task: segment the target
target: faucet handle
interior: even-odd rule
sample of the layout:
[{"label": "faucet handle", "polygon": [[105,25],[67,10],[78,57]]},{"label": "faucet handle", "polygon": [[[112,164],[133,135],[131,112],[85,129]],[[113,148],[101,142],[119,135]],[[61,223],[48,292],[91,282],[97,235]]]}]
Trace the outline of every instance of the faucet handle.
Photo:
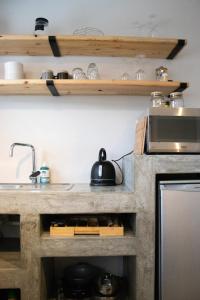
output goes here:
[{"label": "faucet handle", "polygon": [[36,177],[40,175],[40,171],[35,171],[37,172],[33,172],[29,177],[31,180],[34,179],[38,178]]}]

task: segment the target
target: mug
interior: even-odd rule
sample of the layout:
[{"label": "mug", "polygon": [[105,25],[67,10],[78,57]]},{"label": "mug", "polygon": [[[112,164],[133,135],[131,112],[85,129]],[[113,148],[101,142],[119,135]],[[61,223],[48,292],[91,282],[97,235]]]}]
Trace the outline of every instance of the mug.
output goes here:
[{"label": "mug", "polygon": [[23,64],[18,62],[13,61],[9,61],[4,64],[4,78],[7,79],[15,80],[16,79],[24,79]]},{"label": "mug", "polygon": [[5,62],[4,67],[5,73],[23,73],[23,64],[15,61],[7,61],[9,62]]}]

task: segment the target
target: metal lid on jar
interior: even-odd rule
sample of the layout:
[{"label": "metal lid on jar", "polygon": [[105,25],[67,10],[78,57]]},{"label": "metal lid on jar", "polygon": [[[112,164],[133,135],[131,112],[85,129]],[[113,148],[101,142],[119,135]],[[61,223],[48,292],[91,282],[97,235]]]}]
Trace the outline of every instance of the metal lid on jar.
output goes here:
[{"label": "metal lid on jar", "polygon": [[159,66],[161,67],[156,68],[156,72],[159,73],[163,73],[168,72],[168,68],[163,66]]},{"label": "metal lid on jar", "polygon": [[164,97],[163,93],[158,91],[153,91],[155,92],[151,92],[151,96],[152,98],[159,97]]},{"label": "metal lid on jar", "polygon": [[172,94],[171,92],[169,96],[171,100],[176,99],[180,99],[181,98],[182,100],[183,96],[183,93],[181,92],[173,92]]},{"label": "metal lid on jar", "polygon": [[35,31],[40,30],[44,30],[44,28],[48,26],[49,21],[45,18],[41,17],[37,18],[36,17],[35,24]]},{"label": "metal lid on jar", "polygon": [[38,23],[45,25],[48,25],[49,22],[48,19],[41,17],[37,17],[39,18],[36,18],[35,22]]}]

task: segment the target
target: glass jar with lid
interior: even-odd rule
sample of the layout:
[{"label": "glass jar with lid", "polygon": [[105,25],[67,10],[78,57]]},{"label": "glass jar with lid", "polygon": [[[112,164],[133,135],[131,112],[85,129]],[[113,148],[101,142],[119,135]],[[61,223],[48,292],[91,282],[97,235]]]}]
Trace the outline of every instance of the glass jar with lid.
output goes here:
[{"label": "glass jar with lid", "polygon": [[152,92],[151,95],[151,99],[152,107],[169,107],[169,102],[167,101],[166,100],[163,94],[161,93],[163,92],[156,91],[154,92]]},{"label": "glass jar with lid", "polygon": [[156,74],[156,80],[163,81],[168,81],[168,68],[167,68],[163,66],[160,67],[155,70]]},{"label": "glass jar with lid", "polygon": [[170,94],[170,105],[173,109],[174,108],[184,107],[184,103],[183,94],[182,92],[174,92]]},{"label": "glass jar with lid", "polygon": [[35,23],[35,27],[34,34],[35,36],[40,35],[48,35],[48,29],[47,29],[49,22],[46,18],[40,17],[38,18],[36,18]]}]

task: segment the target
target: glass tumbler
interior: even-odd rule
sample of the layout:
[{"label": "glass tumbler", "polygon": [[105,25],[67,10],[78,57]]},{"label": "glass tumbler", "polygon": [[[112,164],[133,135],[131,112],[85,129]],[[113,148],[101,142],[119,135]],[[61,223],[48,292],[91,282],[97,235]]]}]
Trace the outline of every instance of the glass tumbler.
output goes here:
[{"label": "glass tumbler", "polygon": [[122,74],[121,79],[122,80],[131,80],[131,75],[130,77],[129,73],[126,72]]},{"label": "glass tumbler", "polygon": [[84,74],[86,73],[84,73],[82,68],[74,68],[72,71],[72,75],[73,79],[78,80],[82,80],[87,79],[86,75]]},{"label": "glass tumbler", "polygon": [[96,80],[100,79],[100,78],[99,74],[98,69],[95,63],[91,63],[88,65],[87,72],[87,78],[90,80]]}]

